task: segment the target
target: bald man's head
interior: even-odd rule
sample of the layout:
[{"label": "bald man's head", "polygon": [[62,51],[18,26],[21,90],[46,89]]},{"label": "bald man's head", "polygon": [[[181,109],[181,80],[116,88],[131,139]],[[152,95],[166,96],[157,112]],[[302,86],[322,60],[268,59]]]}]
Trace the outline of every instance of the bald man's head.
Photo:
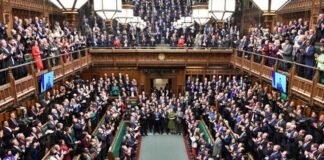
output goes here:
[{"label": "bald man's head", "polygon": [[1,40],[0,43],[1,47],[6,48],[7,46],[7,42],[5,40]]}]

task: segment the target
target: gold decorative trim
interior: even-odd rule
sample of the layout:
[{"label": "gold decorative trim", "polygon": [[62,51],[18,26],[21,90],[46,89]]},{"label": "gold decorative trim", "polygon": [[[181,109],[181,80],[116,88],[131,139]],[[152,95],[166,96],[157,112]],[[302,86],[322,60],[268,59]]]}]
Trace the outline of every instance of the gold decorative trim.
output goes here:
[{"label": "gold decorative trim", "polygon": [[123,5],[122,3],[122,8],[125,9],[133,9],[136,7],[132,4],[128,3],[124,3]]},{"label": "gold decorative trim", "polygon": [[68,11],[64,11],[61,13],[66,14],[78,14],[78,12],[74,10],[66,10]]},{"label": "gold decorative trim", "polygon": [[265,12],[261,15],[266,16],[275,16],[277,14],[273,12]]},{"label": "gold decorative trim", "polygon": [[158,59],[162,61],[166,59],[166,57],[164,53],[160,53],[158,56]]},{"label": "gold decorative trim", "polygon": [[192,5],[192,9],[208,9],[208,4],[206,3],[198,3],[200,4],[196,4]]}]

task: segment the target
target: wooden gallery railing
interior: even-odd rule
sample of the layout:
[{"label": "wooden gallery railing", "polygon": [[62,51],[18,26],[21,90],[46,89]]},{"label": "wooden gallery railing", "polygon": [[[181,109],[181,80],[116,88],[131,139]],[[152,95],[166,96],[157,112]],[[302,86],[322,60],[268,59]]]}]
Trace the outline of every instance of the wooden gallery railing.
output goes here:
[{"label": "wooden gallery railing", "polygon": [[[42,60],[43,64],[46,68],[38,73],[35,66],[36,62],[34,61],[15,66],[0,70],[0,75],[5,79],[6,83],[0,86],[0,110],[3,110],[7,106],[18,104],[19,101],[26,97],[34,94],[36,97],[39,95],[38,91],[38,85],[41,75],[47,72],[52,71],[54,72],[55,79],[53,80],[56,82],[64,79],[68,76],[82,70],[87,67],[91,64],[91,56],[86,48],[86,50],[81,50],[74,52],[68,54],[70,55],[60,55],[53,57],[49,57]],[[19,69],[27,69],[27,75],[19,79],[15,79],[14,74]]]},{"label": "wooden gallery railing", "polygon": [[[290,98],[292,95],[297,96],[312,105],[322,106],[321,111],[324,107],[324,84],[321,84],[320,81],[323,83],[323,77],[324,71],[317,68],[277,58],[271,57],[256,53],[243,51],[234,51],[231,61],[234,67],[239,68],[242,72],[246,72],[249,74],[259,78],[260,81],[263,80],[271,83],[272,79],[272,71],[276,71],[281,73],[287,76],[288,80],[288,85],[287,89],[288,95]],[[302,73],[311,72],[312,77],[307,77]]]}]

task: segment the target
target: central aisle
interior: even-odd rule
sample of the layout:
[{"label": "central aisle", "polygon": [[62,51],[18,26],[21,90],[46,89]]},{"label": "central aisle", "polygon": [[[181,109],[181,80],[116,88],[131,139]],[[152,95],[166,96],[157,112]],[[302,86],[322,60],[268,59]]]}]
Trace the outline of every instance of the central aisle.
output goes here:
[{"label": "central aisle", "polygon": [[188,160],[188,158],[183,138],[181,135],[150,135],[148,136],[142,137],[142,140],[140,154],[140,160]]}]

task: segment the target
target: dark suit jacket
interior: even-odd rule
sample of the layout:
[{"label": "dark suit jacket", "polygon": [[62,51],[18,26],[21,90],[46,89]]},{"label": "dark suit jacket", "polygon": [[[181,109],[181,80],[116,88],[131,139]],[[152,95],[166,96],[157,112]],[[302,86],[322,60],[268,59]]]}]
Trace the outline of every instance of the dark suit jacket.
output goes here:
[{"label": "dark suit jacket", "polygon": [[73,148],[75,143],[75,141],[73,137],[70,135],[69,137],[66,133],[64,139],[66,143],[68,146]]},{"label": "dark suit jacket", "polygon": [[[8,67],[7,62],[9,58],[8,56],[6,59],[1,60],[0,64],[0,68],[4,68]],[[0,48],[0,54],[3,54],[7,56],[9,55],[9,50],[8,49]]]},{"label": "dark suit jacket", "polygon": [[315,64],[315,56],[314,58],[315,51],[315,47],[311,45],[311,46],[305,48],[305,55],[304,53],[305,57],[305,64],[310,66],[314,66]]},{"label": "dark suit jacket", "polygon": [[275,152],[271,154],[269,158],[269,160],[280,160],[281,158],[281,154],[279,152]]},{"label": "dark suit jacket", "polygon": [[297,51],[296,56],[295,54],[296,58],[296,62],[303,64],[304,64],[304,53],[303,55],[301,49],[305,49],[303,50],[306,51],[306,46],[307,45],[303,44],[301,46]]},{"label": "dark suit jacket", "polygon": [[10,118],[8,121],[9,125],[9,127],[13,129],[17,127],[19,127],[18,121],[16,120],[14,120]]},{"label": "dark suit jacket", "polygon": [[8,51],[4,50],[6,55],[7,55],[6,63],[8,67],[16,65],[15,64],[14,58],[15,52],[12,53],[12,47],[9,45],[8,44],[7,50]]},{"label": "dark suit jacket", "polygon": [[3,135],[4,133],[3,138],[3,140],[7,147],[8,146],[10,145],[10,141],[13,137],[14,139],[14,136],[13,131],[8,129],[9,128],[4,127],[3,130]]},{"label": "dark suit jacket", "polygon": [[247,141],[248,137],[246,132],[245,132],[241,133],[241,135],[239,137],[238,141],[244,143]]},{"label": "dark suit jacket", "polygon": [[306,151],[310,152],[311,150],[311,144],[313,143],[310,142],[306,145],[303,144],[302,148],[305,152]]},{"label": "dark suit jacket", "polygon": [[314,46],[316,41],[316,35],[312,35],[309,40],[310,40],[310,44]]}]

